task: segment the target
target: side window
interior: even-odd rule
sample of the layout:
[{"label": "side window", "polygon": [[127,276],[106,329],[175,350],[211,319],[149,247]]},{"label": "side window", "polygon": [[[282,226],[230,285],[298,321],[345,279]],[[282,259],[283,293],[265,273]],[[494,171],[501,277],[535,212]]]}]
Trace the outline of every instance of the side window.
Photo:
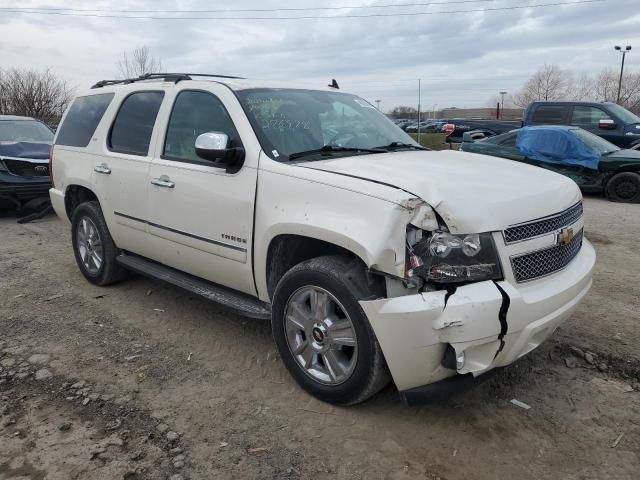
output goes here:
[{"label": "side window", "polygon": [[227,134],[232,145],[239,145],[239,136],[231,119],[222,102],[214,95],[206,92],[185,90],[179,93],[175,101],[168,125],[164,145],[163,158],[187,162],[212,164],[201,159],[195,152],[195,141],[199,135],[209,132],[218,132]]},{"label": "side window", "polygon": [[111,151],[128,154],[145,156],[148,154],[150,141],[156,118],[165,93],[161,91],[146,91],[131,94],[123,101],[113,123],[108,141],[108,146]]},{"label": "side window", "polygon": [[535,111],[532,118],[532,122],[536,124],[563,124],[565,120],[568,107],[557,105],[539,105]]},{"label": "side window", "polygon": [[80,97],[76,98],[70,108],[61,127],[55,144],[78,147],[86,147],[89,143],[100,121],[114,96],[114,93],[107,93]]},{"label": "side window", "polygon": [[571,124],[576,125],[590,127],[597,127],[601,119],[609,120],[612,118],[599,108],[588,106],[577,106],[574,107]]}]

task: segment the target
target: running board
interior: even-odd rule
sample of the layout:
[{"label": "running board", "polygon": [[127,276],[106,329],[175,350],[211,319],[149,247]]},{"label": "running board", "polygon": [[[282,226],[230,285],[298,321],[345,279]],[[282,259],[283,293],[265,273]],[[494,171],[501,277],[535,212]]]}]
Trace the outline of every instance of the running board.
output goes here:
[{"label": "running board", "polygon": [[259,319],[271,319],[270,305],[247,294],[230,289],[199,278],[136,255],[128,254],[122,254],[115,258],[124,268],[149,277],[160,280],[181,288],[215,302],[242,316]]}]

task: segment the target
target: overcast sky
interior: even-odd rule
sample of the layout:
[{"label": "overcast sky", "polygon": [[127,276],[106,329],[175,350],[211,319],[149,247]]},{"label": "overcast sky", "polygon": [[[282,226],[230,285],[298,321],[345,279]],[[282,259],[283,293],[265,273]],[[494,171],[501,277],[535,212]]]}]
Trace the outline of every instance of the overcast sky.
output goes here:
[{"label": "overcast sky", "polygon": [[[572,5],[476,12],[470,10],[570,2],[577,0],[433,0],[432,6],[421,0],[296,0],[215,0],[149,0],[49,1],[3,0],[0,4],[0,68],[20,67],[39,68],[47,66],[79,88],[116,75],[118,59],[123,51],[145,43],[154,55],[162,58],[165,70],[231,74],[254,78],[292,80],[308,86],[327,84],[332,77],[337,79],[342,89],[361,95],[371,101],[380,100],[384,111],[398,105],[417,105],[417,79],[422,78],[422,108],[487,106],[490,99],[502,90],[514,93],[541,64],[552,62],[581,74],[598,71],[604,67],[619,69],[620,55],[612,49],[615,44],[631,44],[636,48],[627,57],[628,68],[640,69],[640,0],[608,0]],[[8,7],[30,7],[96,9],[100,11],[79,13],[99,15],[195,17],[191,19],[107,18],[28,14],[1,10]],[[296,11],[193,13],[129,13],[122,10],[157,10],[265,9],[408,4],[415,6]],[[295,20],[278,19],[262,20],[237,19],[238,17],[315,17]],[[340,18],[348,15],[403,14],[402,16]]]}]

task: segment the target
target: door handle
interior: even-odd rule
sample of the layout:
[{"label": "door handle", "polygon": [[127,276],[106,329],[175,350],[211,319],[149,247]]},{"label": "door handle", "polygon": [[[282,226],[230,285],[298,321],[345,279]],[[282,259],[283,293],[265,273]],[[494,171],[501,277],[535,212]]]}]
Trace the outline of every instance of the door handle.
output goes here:
[{"label": "door handle", "polygon": [[151,180],[151,184],[161,187],[168,188],[173,188],[175,187],[175,183],[169,179],[169,177],[165,175],[161,175],[159,178],[153,179]]},{"label": "door handle", "polygon": [[109,174],[111,173],[111,169],[105,164],[104,163],[97,165],[94,167],[94,171],[97,173],[105,174]]}]

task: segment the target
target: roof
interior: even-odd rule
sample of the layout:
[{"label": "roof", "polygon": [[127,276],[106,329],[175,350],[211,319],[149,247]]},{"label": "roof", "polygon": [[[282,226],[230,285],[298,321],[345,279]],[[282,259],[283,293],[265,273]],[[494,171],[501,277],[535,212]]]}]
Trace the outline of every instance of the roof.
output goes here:
[{"label": "roof", "polygon": [[34,118],[30,117],[23,116],[7,115],[0,115],[0,121],[18,121],[35,120]]},{"label": "roof", "polygon": [[223,84],[233,90],[242,90],[258,88],[275,88],[306,89],[330,91],[336,91],[336,89],[331,87],[327,84],[320,83],[317,85],[312,85],[308,84],[302,85],[298,82],[286,82],[274,80],[269,80],[249,79],[238,77],[224,75],[189,73],[163,73],[159,74],[148,74],[136,78],[115,80],[103,80],[98,82],[90,88],[97,93],[104,88],[111,87],[119,87],[144,84],[145,85],[152,83],[160,83],[164,84],[169,83],[176,84],[185,81],[209,82]]},{"label": "roof", "polygon": [[601,102],[595,101],[547,101],[539,100],[537,101],[533,101],[529,106],[536,104],[537,105],[544,104],[552,105],[569,106],[576,105],[580,106],[581,105],[588,106],[607,105],[611,105],[615,103],[603,101]]}]

